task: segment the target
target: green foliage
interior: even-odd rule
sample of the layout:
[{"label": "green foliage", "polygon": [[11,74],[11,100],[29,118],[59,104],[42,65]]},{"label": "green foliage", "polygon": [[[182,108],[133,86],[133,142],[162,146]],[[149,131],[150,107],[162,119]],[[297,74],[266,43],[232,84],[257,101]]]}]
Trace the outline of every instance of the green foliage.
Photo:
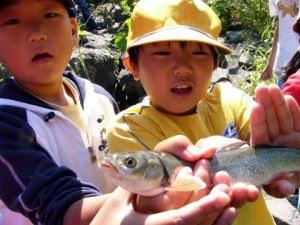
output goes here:
[{"label": "green foliage", "polygon": [[260,78],[260,73],[256,72],[253,74],[249,74],[246,76],[244,81],[240,84],[239,88],[243,90],[246,93],[254,98],[255,96],[255,90],[258,85],[263,84],[270,85],[268,84],[276,83],[274,76],[272,79],[266,81],[262,81]]},{"label": "green foliage", "polygon": [[223,32],[226,32],[230,24],[237,23],[235,22],[240,22],[244,28],[249,30],[256,31],[260,33],[265,29],[265,25],[268,24],[270,20],[268,8],[268,1],[264,0],[232,0],[228,1],[220,0],[204,0],[215,12],[219,17],[222,22],[223,28]]},{"label": "green foliage", "polygon": [[0,64],[0,77],[1,81],[0,79],[1,83],[2,83],[2,78],[4,78],[4,76],[3,72],[2,72],[4,68],[2,64]]},{"label": "green foliage", "polygon": [[10,74],[2,64],[0,62],[0,84],[2,84],[3,78],[11,76],[10,75]]},{"label": "green foliage", "polygon": [[85,30],[79,29],[78,32],[79,38],[82,36],[89,35],[87,34],[91,33]]},{"label": "green foliage", "polygon": [[[127,40],[128,28],[130,25],[130,23],[131,21],[129,17],[124,23],[126,24],[126,27],[116,35],[114,39],[114,43],[118,48],[121,52],[122,54],[125,52],[126,48]],[[135,5],[138,0],[119,0],[117,1],[120,6],[125,14],[130,14],[132,11]]]},{"label": "green foliage", "polygon": [[264,82],[259,78],[266,65],[270,55],[274,34],[276,20],[269,17],[268,1],[262,0],[232,0],[228,1],[220,0],[207,0],[205,1],[216,13],[222,22],[223,29],[222,32],[226,32],[231,24],[240,23],[245,30],[258,33],[261,39],[254,47],[250,45],[246,53],[250,54],[250,49],[254,50],[254,59],[252,68],[248,68],[248,72],[244,80],[239,85],[239,87],[251,96],[254,96],[256,87],[262,83],[266,84],[275,83],[275,78]]},{"label": "green foliage", "polygon": [[119,0],[118,2],[121,7],[123,8],[124,12],[130,12],[132,11],[135,4],[136,4],[137,0]]},{"label": "green foliage", "polygon": [[276,83],[276,81],[274,77],[268,81],[264,81],[260,79],[260,76],[266,65],[269,59],[275,30],[274,29],[274,25],[277,19],[273,19],[270,24],[266,24],[265,29],[266,30],[262,31],[261,38],[257,46],[251,46],[250,44],[249,48],[254,49],[255,49],[254,54],[254,59],[252,68],[248,69],[255,72],[249,72],[245,79],[240,85],[239,87],[251,96],[254,96],[256,87],[260,84],[265,84],[267,85],[272,83]]},{"label": "green foliage", "polygon": [[127,12],[131,12],[135,4],[138,0],[87,0],[86,2],[93,5],[100,5],[109,3],[113,4],[117,4],[121,6],[119,7],[122,7],[123,11],[127,13]]},{"label": "green foliage", "polygon": [[121,52],[122,53],[124,53],[126,49],[127,41],[128,28],[130,25],[130,23],[131,21],[129,17],[125,22],[126,26],[126,30],[119,32],[114,39],[114,43],[118,48]]},{"label": "green foliage", "polygon": [[[83,25],[84,24],[78,24],[78,37],[79,39],[77,47],[76,45],[76,49],[77,51],[79,56],[78,58],[81,66],[86,77],[90,80],[90,79],[89,75],[88,70],[84,61],[84,54],[82,54],[80,46],[81,40],[85,36],[91,33],[82,29]],[[76,69],[77,68],[73,68],[71,64],[68,65],[70,70],[77,74]]]}]

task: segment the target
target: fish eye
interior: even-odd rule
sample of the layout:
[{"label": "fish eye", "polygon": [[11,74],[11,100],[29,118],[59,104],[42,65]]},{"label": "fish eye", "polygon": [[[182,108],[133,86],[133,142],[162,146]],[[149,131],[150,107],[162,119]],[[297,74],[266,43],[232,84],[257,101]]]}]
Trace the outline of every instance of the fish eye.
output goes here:
[{"label": "fish eye", "polygon": [[135,158],[131,157],[127,157],[125,160],[125,165],[130,168],[132,168],[136,166],[137,162]]}]

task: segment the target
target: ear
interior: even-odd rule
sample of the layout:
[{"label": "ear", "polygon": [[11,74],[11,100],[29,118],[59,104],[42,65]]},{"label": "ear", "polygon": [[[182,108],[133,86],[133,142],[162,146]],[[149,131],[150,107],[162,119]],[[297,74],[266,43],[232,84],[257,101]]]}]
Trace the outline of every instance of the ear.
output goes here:
[{"label": "ear", "polygon": [[76,19],[73,17],[70,18],[71,25],[72,35],[73,47],[75,48],[77,46],[78,42],[78,25]]},{"label": "ear", "polygon": [[131,63],[128,55],[125,55],[123,59],[123,64],[126,69],[133,75],[134,80],[139,80],[140,78],[138,74],[138,66],[136,65],[134,65]]}]

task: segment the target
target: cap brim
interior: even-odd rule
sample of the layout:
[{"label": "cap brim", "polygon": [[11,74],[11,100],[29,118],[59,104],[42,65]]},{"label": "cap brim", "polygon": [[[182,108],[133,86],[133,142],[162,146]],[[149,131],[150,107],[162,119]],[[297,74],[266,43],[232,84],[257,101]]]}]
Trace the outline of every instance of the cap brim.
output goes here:
[{"label": "cap brim", "polygon": [[177,27],[171,27],[155,31],[155,32],[145,35],[128,43],[127,44],[127,49],[131,48],[131,47],[152,43],[156,42],[173,41],[190,41],[199,42],[214,46],[216,47],[219,53],[224,54],[231,54],[233,51],[229,48],[222,44],[217,40],[204,32],[188,27],[184,26],[178,26],[180,27],[175,26]]}]

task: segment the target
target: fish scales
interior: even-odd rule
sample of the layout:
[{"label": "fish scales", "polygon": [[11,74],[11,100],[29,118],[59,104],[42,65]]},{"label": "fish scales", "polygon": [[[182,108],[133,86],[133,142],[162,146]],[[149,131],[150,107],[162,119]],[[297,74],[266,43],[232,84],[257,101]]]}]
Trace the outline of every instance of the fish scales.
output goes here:
[{"label": "fish scales", "polygon": [[219,171],[226,171],[229,175],[231,179],[232,183],[242,182],[252,184],[258,186],[263,184],[271,179],[276,175],[283,172],[300,171],[300,151],[296,149],[292,148],[264,147],[253,148],[249,147],[245,148],[234,149],[226,151],[217,152],[215,156],[211,160],[211,173],[214,174]]}]

